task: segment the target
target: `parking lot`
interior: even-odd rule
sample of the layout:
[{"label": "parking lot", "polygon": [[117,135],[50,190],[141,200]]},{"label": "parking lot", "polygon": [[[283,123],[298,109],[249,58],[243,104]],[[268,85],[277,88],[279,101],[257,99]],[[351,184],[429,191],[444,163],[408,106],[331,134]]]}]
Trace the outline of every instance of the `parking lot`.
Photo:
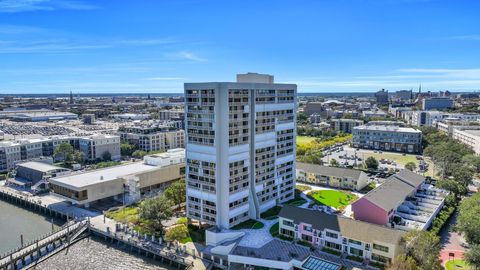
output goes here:
[{"label": "parking lot", "polygon": [[[340,147],[336,147],[329,150],[323,151],[324,156],[322,159],[326,164],[330,164],[331,160],[335,158],[341,166],[346,166],[361,167],[366,159],[371,156],[375,158],[379,161],[379,169],[384,171],[402,169],[403,169],[406,163],[413,162],[416,164],[418,170],[420,162],[423,162],[423,157],[415,155],[391,152],[378,151],[372,150],[356,149],[346,145]],[[429,176],[433,175],[431,163],[427,159],[426,163],[429,168],[425,174],[425,176]]]}]

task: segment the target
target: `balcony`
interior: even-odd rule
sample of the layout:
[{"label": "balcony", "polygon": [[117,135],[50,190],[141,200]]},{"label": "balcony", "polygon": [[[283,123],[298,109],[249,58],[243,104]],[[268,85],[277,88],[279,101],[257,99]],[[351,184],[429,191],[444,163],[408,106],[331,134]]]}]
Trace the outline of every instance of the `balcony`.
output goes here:
[{"label": "balcony", "polygon": [[428,184],[423,184],[421,187],[413,196],[407,197],[405,201],[398,207],[393,219],[392,226],[398,229],[409,231],[413,229],[418,230],[424,230],[428,228],[431,223],[443,206],[445,198],[448,194],[448,192],[436,188]]}]

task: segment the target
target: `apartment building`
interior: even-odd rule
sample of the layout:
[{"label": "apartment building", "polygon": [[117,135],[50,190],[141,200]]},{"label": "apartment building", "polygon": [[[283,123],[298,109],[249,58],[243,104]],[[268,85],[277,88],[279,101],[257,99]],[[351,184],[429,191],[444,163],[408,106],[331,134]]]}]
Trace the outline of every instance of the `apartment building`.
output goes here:
[{"label": "apartment building", "polygon": [[187,213],[188,217],[225,229],[252,218],[259,218],[261,213],[282,202],[290,200],[294,197],[295,176],[296,92],[296,84],[273,84],[273,76],[249,73],[239,76],[236,82],[185,83],[185,92],[186,127],[187,135]]},{"label": "apartment building", "polygon": [[422,110],[442,110],[452,108],[454,107],[454,100],[448,97],[427,97],[429,98],[424,98],[422,101]]},{"label": "apartment building", "polygon": [[357,126],[363,125],[363,121],[362,120],[350,119],[332,119],[331,122],[334,129],[334,130],[339,131],[341,131],[347,133],[352,133],[353,128]]},{"label": "apartment building", "polygon": [[386,226],[406,231],[413,230],[426,230],[443,206],[445,198],[449,193],[437,188],[427,183],[425,177],[404,169],[397,174],[390,177],[383,183],[352,204],[352,209],[355,219],[379,225]]},{"label": "apartment building", "polygon": [[476,121],[480,119],[480,114],[474,114],[454,113],[450,113],[438,111],[412,111],[409,116],[409,123],[414,126],[435,126],[439,122],[446,120],[461,121]]},{"label": "apartment building", "polygon": [[357,257],[370,261],[385,264],[391,261],[398,255],[404,253],[401,243],[402,238],[405,232],[387,227],[356,220],[337,215],[328,214],[317,210],[306,209],[293,206],[284,206],[279,214],[279,234],[288,237],[298,240],[305,241],[316,247],[334,250],[345,255]]},{"label": "apartment building", "polygon": [[389,102],[389,95],[388,90],[382,89],[374,94],[375,98],[377,104],[382,105],[387,105]]},{"label": "apartment building", "polygon": [[135,126],[131,127],[123,127],[119,128],[118,133],[122,141],[130,142],[141,150],[148,152],[153,151],[165,151],[169,149],[184,148],[185,144],[185,131],[180,129],[176,129],[172,127],[164,126]]},{"label": "apartment building", "polygon": [[161,110],[157,113],[159,113],[159,120],[181,120],[183,121],[185,117],[185,111],[183,110],[175,110],[171,109],[173,110]]},{"label": "apartment building", "polygon": [[480,121],[460,121],[447,119],[439,123],[438,121],[436,124],[436,128],[440,131],[452,137],[453,133],[455,129],[460,130],[480,130]]},{"label": "apartment building", "polygon": [[358,191],[364,188],[368,184],[369,178],[363,171],[345,168],[332,167],[313,164],[301,163],[297,162],[296,167],[296,180],[300,182],[331,187]]},{"label": "apartment building", "polygon": [[384,125],[364,125],[353,128],[353,133],[352,143],[354,147],[359,148],[392,151],[411,153],[422,153],[422,132],[416,129],[396,126]]},{"label": "apartment building", "polygon": [[120,137],[113,135],[94,135],[86,137],[60,136],[40,138],[38,139],[25,139],[14,141],[8,141],[0,142],[0,171],[4,172],[13,169],[18,162],[31,160],[41,157],[49,157],[53,156],[55,148],[62,143],[69,143],[76,149],[82,151],[85,160],[93,161],[94,160],[101,159],[105,152],[109,152],[113,160],[117,160],[120,159]]},{"label": "apartment building", "polygon": [[474,151],[476,155],[480,155],[480,130],[455,128],[452,133],[452,138],[457,140],[462,143],[468,146]]}]

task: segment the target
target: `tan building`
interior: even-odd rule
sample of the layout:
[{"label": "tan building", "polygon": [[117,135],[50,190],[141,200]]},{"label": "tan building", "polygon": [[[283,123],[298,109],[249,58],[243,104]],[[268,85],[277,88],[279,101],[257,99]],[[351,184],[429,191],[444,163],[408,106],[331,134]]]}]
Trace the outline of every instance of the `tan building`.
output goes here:
[{"label": "tan building", "polygon": [[[175,181],[180,180],[184,177],[185,172],[184,155],[184,150],[181,153],[175,152],[170,157],[168,152],[157,158],[166,159],[171,158],[172,162],[157,163],[155,166],[153,162],[139,162],[76,174],[49,179],[49,184],[51,189],[54,193],[67,199],[75,204],[82,205],[88,207],[93,203],[103,200],[113,200],[128,204],[140,200],[143,196],[154,194],[163,190]],[[183,159],[178,157],[179,154],[183,155]]]},{"label": "tan building", "polygon": [[344,168],[332,167],[313,164],[301,163],[297,163],[296,174],[296,180],[300,182],[337,188],[353,190],[360,190],[367,186],[369,179],[367,175],[363,171],[359,170]]}]

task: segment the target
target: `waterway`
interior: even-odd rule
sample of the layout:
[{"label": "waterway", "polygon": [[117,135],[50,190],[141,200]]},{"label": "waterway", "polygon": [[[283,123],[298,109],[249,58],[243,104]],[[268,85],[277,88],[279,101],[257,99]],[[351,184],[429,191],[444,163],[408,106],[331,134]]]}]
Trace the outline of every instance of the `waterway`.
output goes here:
[{"label": "waterway", "polygon": [[[79,241],[66,250],[58,253],[47,260],[37,265],[34,269],[51,270],[59,269],[64,270],[69,269],[73,270],[80,269],[85,270],[94,269],[119,270],[123,269],[136,270],[144,269],[149,270],[156,270],[175,269],[149,258],[142,257],[108,244],[98,239],[93,238]],[[48,218],[25,209],[0,200],[0,256],[5,253],[20,246],[20,235],[23,235],[24,241],[26,243],[51,232],[52,228],[52,223]],[[54,228],[63,223],[59,220],[54,220]]]},{"label": "waterway", "polygon": [[[21,245],[21,240],[20,236],[23,235],[24,242],[25,244],[42,236],[52,231],[52,222],[43,216],[0,200],[0,254],[3,254]],[[58,220],[54,220],[54,229],[62,222]]]}]

